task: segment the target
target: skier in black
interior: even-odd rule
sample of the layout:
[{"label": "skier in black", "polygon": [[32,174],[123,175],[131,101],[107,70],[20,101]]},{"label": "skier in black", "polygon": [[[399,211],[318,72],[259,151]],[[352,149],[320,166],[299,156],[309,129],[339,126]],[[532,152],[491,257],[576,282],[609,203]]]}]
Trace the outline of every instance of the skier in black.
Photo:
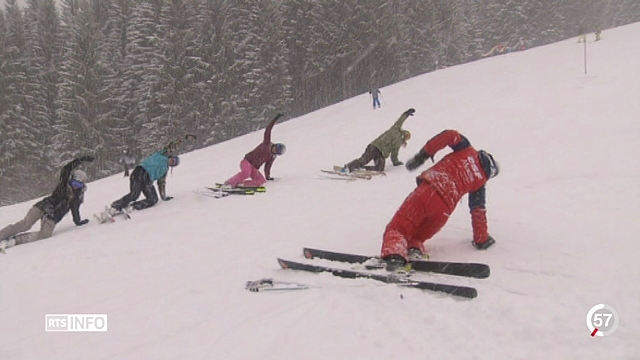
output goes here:
[{"label": "skier in black", "polygon": [[[87,177],[84,171],[75,169],[83,162],[90,162],[94,160],[93,156],[87,155],[70,161],[62,168],[58,184],[52,194],[39,201],[29,210],[24,219],[14,224],[7,226],[0,231],[0,248],[5,248],[51,237],[55,227],[71,209],[74,223],[78,226],[86,225],[90,220],[81,218],[79,208],[83,201],[86,188]],[[25,233],[39,220],[41,220],[41,229],[37,232]]]},{"label": "skier in black", "polygon": [[[155,205],[158,201],[158,194],[153,185],[156,180],[161,199],[166,202],[174,198],[166,195],[166,177],[169,169],[179,165],[180,161],[179,157],[174,155],[168,155],[166,149],[163,150],[156,152],[142,161],[132,170],[130,177],[130,192],[112,203],[111,206],[98,216],[101,222],[106,222],[116,214],[121,212],[131,204],[132,208],[136,210],[141,210]],[[146,199],[136,201],[142,192]]]}]

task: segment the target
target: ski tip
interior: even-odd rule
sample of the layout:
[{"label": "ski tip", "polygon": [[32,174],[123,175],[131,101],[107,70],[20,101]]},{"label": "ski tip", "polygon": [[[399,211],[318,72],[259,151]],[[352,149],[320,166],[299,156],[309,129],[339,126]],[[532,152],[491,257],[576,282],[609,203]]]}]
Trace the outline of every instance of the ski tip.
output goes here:
[{"label": "ski tip", "polygon": [[303,254],[305,257],[305,258],[309,259],[313,259],[314,257],[312,253],[309,249],[305,248],[303,250]]},{"label": "ski tip", "polygon": [[282,259],[278,258],[277,260],[282,269],[288,269],[289,267],[286,261]]}]

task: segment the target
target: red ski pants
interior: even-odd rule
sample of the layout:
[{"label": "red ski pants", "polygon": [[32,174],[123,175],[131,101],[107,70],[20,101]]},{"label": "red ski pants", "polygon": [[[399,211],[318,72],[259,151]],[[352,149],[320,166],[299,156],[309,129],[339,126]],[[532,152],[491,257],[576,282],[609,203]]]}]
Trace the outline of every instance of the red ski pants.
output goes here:
[{"label": "red ski pants", "polygon": [[393,217],[391,221],[387,226],[384,233],[381,254],[382,258],[395,254],[403,257],[408,261],[408,248],[417,248],[425,254],[424,242],[434,236],[445,225],[449,218],[451,212],[436,190],[431,187],[428,183],[423,182],[408,196]]}]

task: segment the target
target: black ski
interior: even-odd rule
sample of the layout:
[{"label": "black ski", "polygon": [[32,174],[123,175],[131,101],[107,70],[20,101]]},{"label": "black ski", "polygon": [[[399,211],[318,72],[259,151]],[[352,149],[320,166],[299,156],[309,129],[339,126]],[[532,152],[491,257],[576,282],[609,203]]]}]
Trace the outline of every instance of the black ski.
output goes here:
[{"label": "black ski", "polygon": [[398,284],[402,286],[434,291],[441,292],[452,295],[468,298],[473,298],[477,297],[477,289],[470,287],[462,286],[428,282],[411,280],[410,278],[393,273],[385,274],[379,274],[362,271],[348,270],[308,264],[291,261],[278,258],[279,265],[284,269],[298,270],[316,273],[324,272],[328,272],[335,276],[352,279],[359,278],[366,278],[388,283]]},{"label": "black ski", "polygon": [[[487,278],[490,274],[490,269],[488,265],[479,263],[469,263],[442,261],[420,260],[411,261],[412,269],[416,271],[427,272],[476,278]],[[317,258],[350,263],[363,263],[374,257],[361,255],[335,252],[309,248],[304,248],[303,253],[307,259]]]}]

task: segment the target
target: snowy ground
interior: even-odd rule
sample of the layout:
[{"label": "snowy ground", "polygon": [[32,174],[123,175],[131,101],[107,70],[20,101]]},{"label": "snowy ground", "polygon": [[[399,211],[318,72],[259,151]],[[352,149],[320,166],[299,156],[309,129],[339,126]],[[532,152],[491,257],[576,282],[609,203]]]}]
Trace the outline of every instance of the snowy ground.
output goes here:
[{"label": "snowy ground", "polygon": [[[98,226],[91,215],[128,191],[128,183],[122,174],[90,183],[81,214],[93,220],[88,226],[74,227],[69,215],[58,226],[51,239],[13,248],[0,258],[0,359],[459,359],[638,359],[640,355],[640,268],[638,264],[640,223],[640,163],[636,156],[640,134],[640,23],[603,32],[603,41],[588,44],[588,74],[584,74],[583,47],[574,39],[442,70],[382,88],[383,108],[372,111],[367,93],[274,127],[273,140],[286,143],[289,151],[275,162],[267,194],[218,200],[193,193],[195,189],[233,176],[243,155],[261,141],[261,131],[183,156],[181,164],[168,179],[168,193],[176,199],[134,214],[134,220]],[[400,158],[405,160],[442,129],[455,128],[467,136],[475,147],[491,151],[502,165],[502,174],[487,185],[489,230],[498,243],[485,253],[472,248],[470,218],[465,198],[441,233],[427,243],[433,259],[489,263],[492,277],[481,280],[424,275],[428,280],[475,286],[480,294],[475,300],[465,300],[363,279],[357,281],[278,269],[276,257],[305,261],[300,250],[304,246],[377,255],[384,227],[414,185],[414,174],[388,164],[388,176],[354,183],[319,178],[319,170],[359,157],[367,144],[387,128],[410,106],[418,111],[404,125],[414,135]],[[43,331],[45,314],[108,314],[107,333],[56,333]],[[588,309],[601,302],[618,310],[619,326],[611,336],[591,337],[585,321]],[[245,281],[266,277],[309,284],[313,288],[295,292],[250,293],[244,289]],[[1,226],[21,219],[35,201],[0,208]]]}]

